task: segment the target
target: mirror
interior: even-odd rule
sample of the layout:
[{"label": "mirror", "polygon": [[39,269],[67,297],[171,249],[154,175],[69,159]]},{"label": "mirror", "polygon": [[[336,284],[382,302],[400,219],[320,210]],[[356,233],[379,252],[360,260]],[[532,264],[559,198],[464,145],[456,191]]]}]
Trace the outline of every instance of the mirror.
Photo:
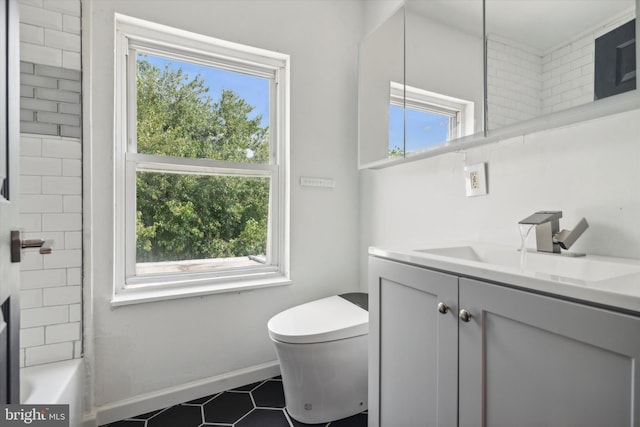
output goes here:
[{"label": "mirror", "polygon": [[461,138],[481,133],[483,129],[483,89],[482,0],[406,0],[406,22],[405,121],[405,157],[416,156],[446,145],[455,145],[455,141]]},{"label": "mirror", "polygon": [[486,116],[488,130],[493,130],[564,110],[636,89],[635,0],[486,0],[487,107]]},{"label": "mirror", "polygon": [[405,0],[402,7],[378,28],[366,37],[360,47],[359,71],[359,168],[374,167],[439,149],[467,136],[481,133],[483,129],[483,65],[482,0]]},{"label": "mirror", "polygon": [[395,127],[391,131],[389,126],[390,106],[390,82],[397,82],[402,86],[404,82],[404,7],[401,7],[380,26],[365,38],[359,49],[358,107],[359,149],[358,147],[359,166],[363,167],[389,158],[389,136],[392,131],[394,140],[404,140],[404,129]]}]

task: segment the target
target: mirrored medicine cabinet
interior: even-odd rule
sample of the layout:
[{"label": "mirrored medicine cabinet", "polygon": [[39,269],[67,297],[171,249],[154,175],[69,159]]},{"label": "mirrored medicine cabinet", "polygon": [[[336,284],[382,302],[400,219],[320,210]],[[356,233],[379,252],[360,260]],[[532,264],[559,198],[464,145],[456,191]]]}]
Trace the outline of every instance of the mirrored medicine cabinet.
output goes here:
[{"label": "mirrored medicine cabinet", "polygon": [[636,86],[636,62],[640,49],[635,40],[638,24],[635,18],[640,0],[404,0],[399,8],[361,43],[359,61],[359,165],[361,169],[383,167],[479,145],[510,137],[577,122],[640,107],[640,91]]}]

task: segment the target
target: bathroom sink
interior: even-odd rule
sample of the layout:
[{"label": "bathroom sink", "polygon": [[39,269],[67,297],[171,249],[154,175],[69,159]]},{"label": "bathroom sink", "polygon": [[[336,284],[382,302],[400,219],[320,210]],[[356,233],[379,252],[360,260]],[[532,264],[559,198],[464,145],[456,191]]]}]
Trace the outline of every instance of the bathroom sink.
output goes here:
[{"label": "bathroom sink", "polygon": [[483,244],[471,244],[465,245],[414,250],[419,253],[452,259],[462,263],[481,264],[482,268],[493,269],[505,269],[516,270],[521,274],[532,276],[545,277],[557,280],[587,282],[596,282],[633,274],[640,273],[640,265],[630,262],[605,260],[589,256],[575,257],[535,252],[526,252],[522,258],[520,251],[514,248]]},{"label": "bathroom sink", "polygon": [[593,303],[603,306],[626,310],[640,316],[640,260],[593,255],[577,257],[573,256],[527,251],[523,255],[516,247],[489,243],[464,241],[427,245],[418,248],[370,247],[368,252],[372,256],[405,263],[467,278],[487,281],[551,295],[561,296],[573,300]]}]

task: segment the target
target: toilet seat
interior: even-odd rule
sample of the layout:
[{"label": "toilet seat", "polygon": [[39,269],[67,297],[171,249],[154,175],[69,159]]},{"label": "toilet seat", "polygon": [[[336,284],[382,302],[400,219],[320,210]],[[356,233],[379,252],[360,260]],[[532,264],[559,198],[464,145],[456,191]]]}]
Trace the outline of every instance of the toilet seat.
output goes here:
[{"label": "toilet seat", "polygon": [[336,295],[314,301],[291,308],[280,313],[271,318],[267,324],[270,337],[274,340],[286,343],[297,344],[329,342],[368,334],[368,311],[342,297]]}]

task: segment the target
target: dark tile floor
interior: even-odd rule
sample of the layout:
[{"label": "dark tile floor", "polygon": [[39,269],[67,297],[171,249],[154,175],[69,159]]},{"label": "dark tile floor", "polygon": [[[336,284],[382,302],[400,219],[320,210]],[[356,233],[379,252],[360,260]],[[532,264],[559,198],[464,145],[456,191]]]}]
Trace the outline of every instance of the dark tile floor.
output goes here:
[{"label": "dark tile floor", "polygon": [[109,424],[108,427],[199,427],[204,426],[251,427],[301,427],[305,426],[324,427],[367,427],[367,412],[326,424],[316,424],[310,425],[297,422],[290,417],[285,408],[285,401],[281,378],[277,377],[267,380],[251,384],[163,409]]}]

